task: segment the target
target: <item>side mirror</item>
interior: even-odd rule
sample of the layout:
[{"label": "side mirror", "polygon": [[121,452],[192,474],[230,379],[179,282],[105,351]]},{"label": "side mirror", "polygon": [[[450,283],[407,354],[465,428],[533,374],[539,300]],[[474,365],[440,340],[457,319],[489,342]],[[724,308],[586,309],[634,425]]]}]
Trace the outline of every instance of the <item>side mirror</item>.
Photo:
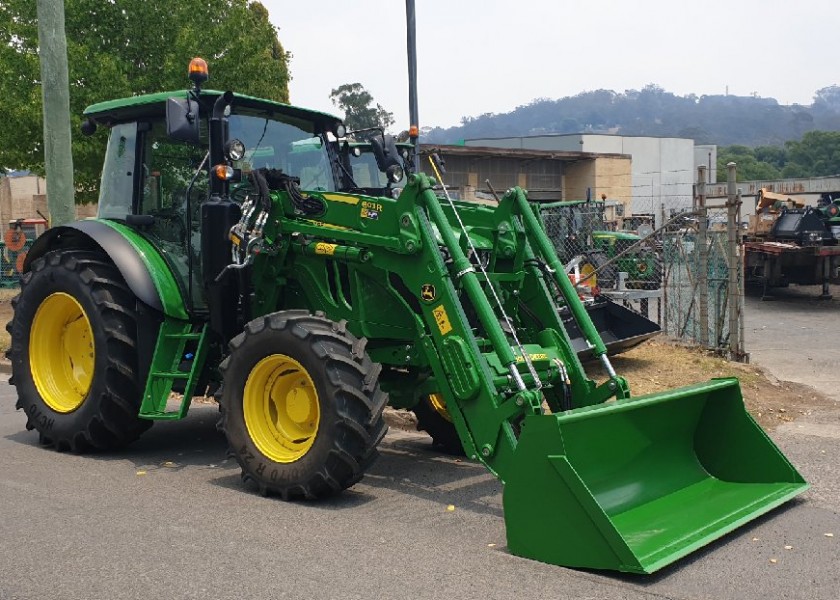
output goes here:
[{"label": "side mirror", "polygon": [[86,136],[92,136],[96,132],[97,126],[95,120],[91,118],[86,118],[81,124],[81,133]]},{"label": "side mirror", "polygon": [[396,165],[402,167],[399,157],[395,142],[394,137],[390,135],[384,135],[381,137],[375,136],[370,139],[371,147],[379,170],[383,173],[387,173],[389,168]]},{"label": "side mirror", "polygon": [[170,138],[177,140],[196,144],[200,141],[199,134],[199,108],[198,104],[195,100],[188,98],[183,99],[169,98],[166,105],[166,113],[167,133]]}]

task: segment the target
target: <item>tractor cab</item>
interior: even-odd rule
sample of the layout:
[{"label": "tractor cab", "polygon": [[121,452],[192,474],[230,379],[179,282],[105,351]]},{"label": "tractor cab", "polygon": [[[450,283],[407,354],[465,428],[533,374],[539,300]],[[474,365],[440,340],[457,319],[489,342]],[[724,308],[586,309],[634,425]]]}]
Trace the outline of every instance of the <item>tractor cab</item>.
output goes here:
[{"label": "tractor cab", "polygon": [[392,137],[378,129],[372,132],[351,132],[346,139],[337,144],[338,151],[344,177],[344,191],[352,191],[372,196],[398,196],[404,186],[412,170],[412,158],[415,147],[409,143],[395,142]]},{"label": "tractor cab", "polygon": [[[185,90],[140,96],[93,105],[86,110],[86,130],[91,134],[99,124],[110,129],[100,189],[98,219],[131,228],[157,248],[174,274],[189,311],[206,309],[205,284],[229,263],[228,231],[240,219],[240,205],[254,191],[250,175],[259,168],[295,177],[301,190],[332,192],[341,186],[332,139],[344,129],[339,119],[330,115],[242,95],[225,96],[222,92]],[[214,107],[223,102],[224,132],[214,137]],[[202,237],[215,235],[208,253],[202,252]],[[209,224],[201,216],[206,204],[213,204]],[[192,129],[175,123],[192,120]]]}]

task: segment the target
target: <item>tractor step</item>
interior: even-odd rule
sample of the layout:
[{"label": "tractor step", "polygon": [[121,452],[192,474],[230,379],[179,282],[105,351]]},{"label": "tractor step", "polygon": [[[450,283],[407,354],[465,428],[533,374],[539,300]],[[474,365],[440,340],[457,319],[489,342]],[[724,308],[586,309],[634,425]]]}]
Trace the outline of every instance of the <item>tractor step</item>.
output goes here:
[{"label": "tractor step", "polygon": [[[198,325],[166,317],[161,326],[139,414],[141,418],[157,420],[173,420],[183,418],[188,411],[197,382],[202,370],[206,353],[206,337],[207,325]],[[172,398],[176,381],[184,381],[182,397],[178,400]],[[196,346],[191,349],[192,359],[187,358],[187,344],[192,342]],[[189,370],[183,370],[181,366],[185,361],[189,361]],[[168,409],[172,403],[177,403],[177,409]],[[196,326],[201,328],[195,331]]]}]

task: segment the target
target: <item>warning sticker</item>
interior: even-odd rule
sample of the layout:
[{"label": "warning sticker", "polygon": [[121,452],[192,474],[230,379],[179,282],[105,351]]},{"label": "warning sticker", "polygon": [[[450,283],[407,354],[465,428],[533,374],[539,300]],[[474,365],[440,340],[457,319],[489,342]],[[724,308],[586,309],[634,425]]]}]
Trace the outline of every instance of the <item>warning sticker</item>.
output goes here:
[{"label": "warning sticker", "polygon": [[445,309],[443,305],[440,305],[432,310],[433,314],[441,335],[445,335],[452,331],[452,327]]},{"label": "warning sticker", "polygon": [[337,247],[337,244],[331,244],[323,242],[318,242],[315,246],[315,253],[319,255],[334,255],[335,251]]}]

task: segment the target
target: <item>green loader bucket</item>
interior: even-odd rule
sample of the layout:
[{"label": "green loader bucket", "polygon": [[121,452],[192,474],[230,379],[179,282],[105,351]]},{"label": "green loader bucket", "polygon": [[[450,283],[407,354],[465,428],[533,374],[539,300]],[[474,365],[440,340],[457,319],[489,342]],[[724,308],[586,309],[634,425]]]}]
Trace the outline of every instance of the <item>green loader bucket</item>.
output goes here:
[{"label": "green loader bucket", "polygon": [[671,563],[794,497],[809,486],[746,411],[737,379],[720,379],[658,394],[573,410],[563,414],[531,416],[524,420],[510,475],[505,479],[504,506],[509,549],[513,554],[563,566],[651,573]]}]

